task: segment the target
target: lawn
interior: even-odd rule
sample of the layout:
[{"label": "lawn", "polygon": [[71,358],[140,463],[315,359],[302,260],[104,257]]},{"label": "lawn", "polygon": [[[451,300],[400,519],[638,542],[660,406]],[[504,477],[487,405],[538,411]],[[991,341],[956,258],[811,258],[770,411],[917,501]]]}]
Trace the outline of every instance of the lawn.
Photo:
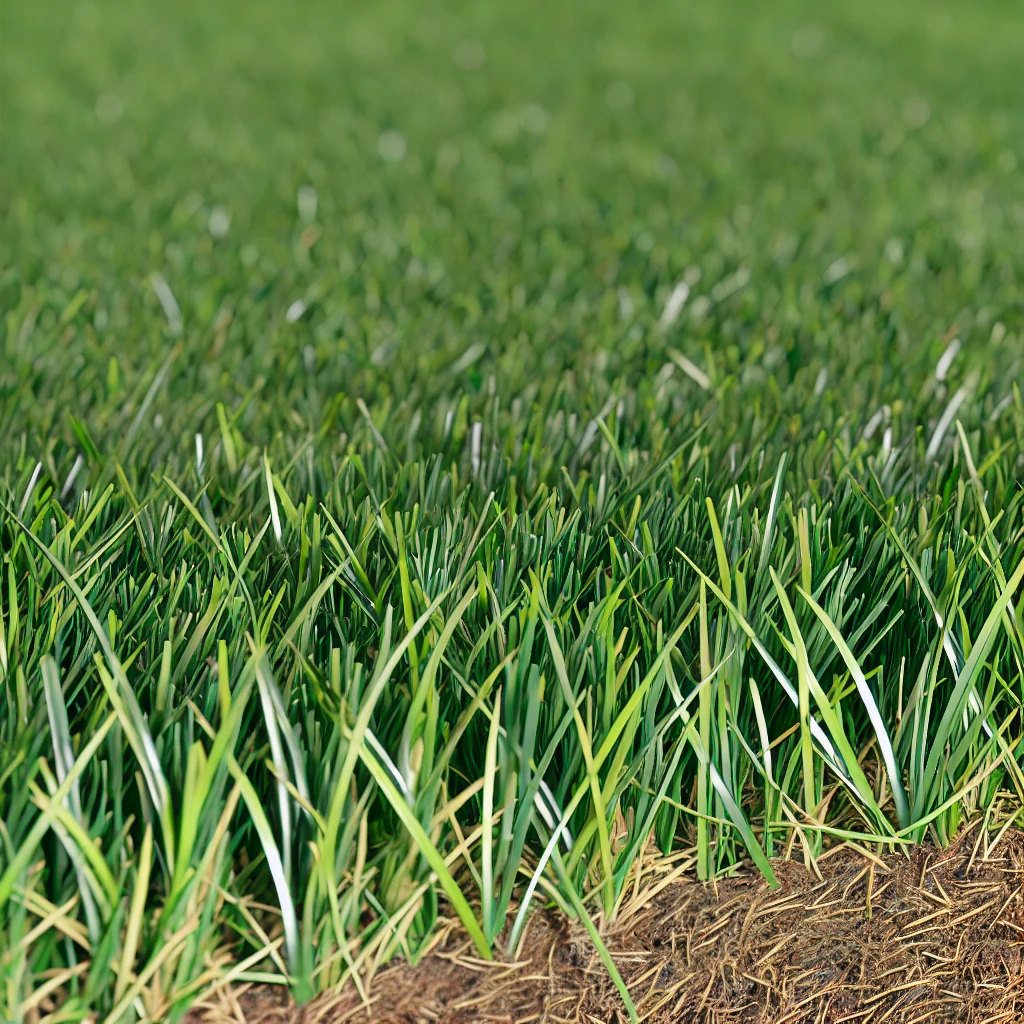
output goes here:
[{"label": "lawn", "polygon": [[651,861],[690,851],[700,881],[756,871],[774,886],[782,857],[810,866],[839,843],[888,854],[952,842],[967,822],[996,838],[1024,808],[1024,499],[1021,494],[1024,114],[1017,81],[1024,25],[1011,2],[720,3],[380,3],[349,8],[321,1],[56,2],[8,6],[0,26],[0,1020],[180,1021],[198,994],[246,980],[287,987],[300,1003],[344,983],[363,993],[382,964],[428,950],[441,922],[457,921],[479,959],[516,956],[532,914],[552,905],[583,927],[630,1015],[634,1005],[605,942]]}]

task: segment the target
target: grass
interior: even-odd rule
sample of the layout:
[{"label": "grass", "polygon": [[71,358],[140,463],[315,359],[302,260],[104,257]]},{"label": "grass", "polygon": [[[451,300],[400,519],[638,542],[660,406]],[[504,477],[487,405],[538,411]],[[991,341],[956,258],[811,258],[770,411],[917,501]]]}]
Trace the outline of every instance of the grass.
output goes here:
[{"label": "grass", "polygon": [[600,931],[620,910],[648,850],[694,846],[701,879],[797,854],[811,866],[827,844],[946,844],[968,818],[997,830],[1017,820],[1024,796],[1021,440],[1021,114],[1012,86],[1021,30],[1008,5],[865,4],[854,12],[803,5],[650,5],[640,17],[613,5],[451,5],[428,11],[390,0],[358,13],[318,4],[186,4],[167,15],[142,4],[25,6],[4,13],[3,99],[0,414],[0,1017],[60,1021],[180,1020],[196,993],[240,979],[287,984],[300,1001],[426,948],[441,913],[458,917],[482,958],[516,950],[531,912],[551,903],[584,922],[633,1013]]}]

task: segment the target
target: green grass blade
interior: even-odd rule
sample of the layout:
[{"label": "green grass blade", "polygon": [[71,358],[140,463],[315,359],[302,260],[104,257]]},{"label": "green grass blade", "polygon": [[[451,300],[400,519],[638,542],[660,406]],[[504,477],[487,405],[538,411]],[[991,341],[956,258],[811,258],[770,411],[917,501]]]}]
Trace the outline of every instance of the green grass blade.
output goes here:
[{"label": "green grass blade", "polygon": [[880,751],[889,779],[900,829],[910,825],[910,810],[892,742],[881,713],[859,664],[834,622],[807,591],[799,589],[801,595],[824,626],[838,649],[851,674],[873,727]]},{"label": "green grass blade", "polygon": [[469,905],[447,867],[444,858],[433,844],[412,810],[402,797],[392,781],[374,757],[370,756],[365,747],[359,746],[359,752],[364,764],[372,774],[374,779],[435,874],[481,958],[489,960],[493,958],[490,946]]}]

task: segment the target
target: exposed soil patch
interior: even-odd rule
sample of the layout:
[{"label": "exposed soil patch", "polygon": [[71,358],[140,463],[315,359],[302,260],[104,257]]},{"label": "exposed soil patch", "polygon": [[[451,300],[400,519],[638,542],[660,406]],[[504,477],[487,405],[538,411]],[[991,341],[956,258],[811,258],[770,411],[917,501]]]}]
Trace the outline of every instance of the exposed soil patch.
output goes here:
[{"label": "exposed soil patch", "polygon": [[[664,881],[654,872],[605,935],[643,1019],[652,1022],[795,1024],[966,1022],[970,1024],[1018,1024],[1024,1017],[1024,832],[1009,832],[988,855],[979,832],[971,832],[949,851],[923,846],[910,857],[887,855],[877,862],[845,849],[821,862],[822,880],[793,862],[778,866],[782,887],[771,892],[759,877],[739,877],[704,886],[689,878]],[[467,941],[454,931],[414,968],[398,963],[374,977],[367,1009],[350,989],[297,1010],[273,990],[259,989],[223,994],[193,1013],[189,1023],[334,1024],[351,1020],[391,1024],[505,1022],[625,1022],[620,1000],[583,930],[551,914],[534,917],[519,962],[486,965],[475,959]]]}]

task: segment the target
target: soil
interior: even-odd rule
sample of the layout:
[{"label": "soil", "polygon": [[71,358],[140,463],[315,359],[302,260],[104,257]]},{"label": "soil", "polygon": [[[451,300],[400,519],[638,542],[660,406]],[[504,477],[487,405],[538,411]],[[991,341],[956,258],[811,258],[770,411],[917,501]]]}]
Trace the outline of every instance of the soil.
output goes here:
[{"label": "soil", "polygon": [[[781,886],[774,891],[753,874],[702,884],[677,868],[652,866],[603,934],[644,1021],[653,1024],[813,1024],[925,1024],[1017,1024],[1024,1021],[1024,832],[1008,832],[992,850],[977,829],[946,851],[924,845],[911,853],[871,857],[845,847],[819,861],[820,878],[793,861],[777,865]],[[546,913],[534,915],[518,961],[488,964],[476,959],[466,938],[453,928],[414,968],[398,962],[374,976],[366,1006],[351,988],[296,1009],[275,988],[259,987],[216,993],[192,1012],[188,1024],[336,1024],[361,1021],[371,1024],[478,1024],[595,1024],[627,1021],[621,1001],[582,927]]]}]

